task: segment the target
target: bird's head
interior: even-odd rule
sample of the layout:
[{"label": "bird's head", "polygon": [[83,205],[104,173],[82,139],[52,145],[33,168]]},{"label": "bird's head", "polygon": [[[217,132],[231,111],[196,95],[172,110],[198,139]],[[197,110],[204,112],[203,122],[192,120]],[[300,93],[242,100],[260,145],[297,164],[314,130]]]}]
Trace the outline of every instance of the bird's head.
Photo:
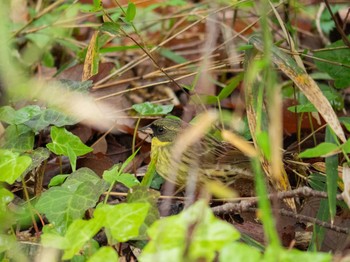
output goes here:
[{"label": "bird's head", "polygon": [[142,132],[149,134],[154,138],[157,138],[159,141],[164,142],[173,142],[180,131],[184,125],[184,122],[180,120],[167,118],[162,118],[164,119],[160,119],[156,120],[149,125],[141,129]]}]

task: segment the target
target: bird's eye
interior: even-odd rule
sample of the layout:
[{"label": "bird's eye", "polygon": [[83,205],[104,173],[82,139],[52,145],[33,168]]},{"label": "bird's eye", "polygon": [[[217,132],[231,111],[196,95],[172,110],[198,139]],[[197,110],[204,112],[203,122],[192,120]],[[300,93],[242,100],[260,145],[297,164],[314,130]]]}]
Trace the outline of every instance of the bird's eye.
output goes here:
[{"label": "bird's eye", "polygon": [[161,126],[157,128],[157,133],[160,134],[164,132],[165,131],[164,127],[161,127]]}]

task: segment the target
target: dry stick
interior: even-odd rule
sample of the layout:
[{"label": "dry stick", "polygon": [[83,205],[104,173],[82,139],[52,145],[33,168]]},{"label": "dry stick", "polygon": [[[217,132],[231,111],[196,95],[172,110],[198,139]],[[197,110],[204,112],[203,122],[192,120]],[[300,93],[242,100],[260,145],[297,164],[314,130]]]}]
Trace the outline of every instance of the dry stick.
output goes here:
[{"label": "dry stick", "polygon": [[[299,221],[303,221],[313,223],[325,228],[332,230],[339,233],[343,233],[348,235],[350,232],[350,230],[347,228],[336,226],[330,223],[322,221],[312,217],[305,216],[305,215],[296,214],[293,212],[282,209],[280,210],[274,210],[274,212],[276,212],[283,216],[285,216],[297,219]],[[257,208],[248,208],[247,211],[250,212],[256,212],[257,210]]]},{"label": "dry stick", "polygon": [[[221,214],[229,212],[240,211],[244,212],[248,210],[252,206],[256,204],[258,200],[258,197],[237,197],[239,198],[227,199],[213,199],[213,201],[242,201],[239,203],[227,203],[223,205],[214,207],[213,206],[212,211],[216,214]],[[323,198],[327,198],[328,196],[326,192],[319,191],[313,190],[308,187],[300,187],[300,188],[288,191],[281,192],[268,195],[269,199],[278,197],[276,198],[280,199],[289,198],[298,196],[309,197],[311,196]],[[161,199],[167,199],[180,200],[184,201],[188,199],[187,197],[171,196],[163,195],[158,198]],[[128,193],[120,192],[110,192],[109,195],[118,196],[127,196]],[[337,200],[342,200],[343,198],[341,194],[337,195]],[[106,194],[108,193],[103,193]]]},{"label": "dry stick", "polygon": [[[256,212],[257,208],[250,207],[257,204],[258,198],[253,198],[250,200],[246,200],[239,203],[229,203],[219,206],[211,208],[215,215],[231,213],[236,212]],[[294,212],[282,209],[280,210],[275,210],[281,215],[291,217],[296,219],[300,221],[310,222],[326,228],[330,229],[339,233],[350,234],[350,229],[337,226],[330,223],[319,220],[315,218],[310,217],[303,215],[297,214]],[[281,199],[299,196],[309,197],[311,196],[323,198],[327,198],[329,195],[325,192],[317,191],[313,190],[308,187],[302,187],[297,189],[289,191],[281,192],[274,194],[269,194],[269,199],[276,198]],[[337,194],[337,200],[344,200],[341,194]]]},{"label": "dry stick", "polygon": [[303,221],[313,223],[323,227],[326,228],[330,229],[339,233],[344,233],[348,235],[350,232],[350,230],[347,228],[336,226],[333,224],[310,217],[304,215],[296,214],[290,211],[283,209],[278,211],[281,215],[298,219],[299,221]]},{"label": "dry stick", "polygon": [[[301,187],[293,190],[269,194],[268,197],[270,200],[275,198],[281,200],[286,198],[290,198],[298,196],[309,197],[313,196],[314,197],[327,198],[328,196],[327,192],[317,191],[312,189],[308,187]],[[243,200],[242,202],[238,203],[227,203],[220,206],[214,207],[212,209],[215,214],[223,214],[238,211],[242,212],[246,211],[258,202],[258,197],[253,197],[248,200]],[[337,200],[343,200],[342,194],[338,194],[337,196]]]},{"label": "dry stick", "polygon": [[329,5],[328,0],[324,0],[326,6],[336,26],[337,31],[338,31],[341,36],[344,43],[346,45],[349,47],[350,47],[350,42],[343,30],[341,26],[339,24],[337,19],[333,13]]}]

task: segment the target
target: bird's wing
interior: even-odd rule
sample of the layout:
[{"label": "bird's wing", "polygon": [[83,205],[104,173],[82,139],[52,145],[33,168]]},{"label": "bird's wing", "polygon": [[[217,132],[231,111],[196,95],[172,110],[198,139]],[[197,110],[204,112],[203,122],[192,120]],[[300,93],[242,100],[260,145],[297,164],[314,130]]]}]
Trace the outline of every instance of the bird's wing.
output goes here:
[{"label": "bird's wing", "polygon": [[211,136],[207,136],[200,141],[198,145],[195,146],[199,156],[205,168],[207,166],[216,166],[220,169],[220,165],[234,165],[242,163],[250,163],[249,158],[236,148],[230,144],[225,142],[221,142]]}]

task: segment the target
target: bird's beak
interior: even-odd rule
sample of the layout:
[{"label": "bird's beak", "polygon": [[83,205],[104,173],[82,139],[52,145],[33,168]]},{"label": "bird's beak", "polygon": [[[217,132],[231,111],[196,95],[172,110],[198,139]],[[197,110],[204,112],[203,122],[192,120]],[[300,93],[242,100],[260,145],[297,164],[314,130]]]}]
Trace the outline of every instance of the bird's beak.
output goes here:
[{"label": "bird's beak", "polygon": [[151,127],[150,126],[149,124],[148,126],[146,126],[142,128],[139,129],[140,132],[147,134],[151,136],[153,136],[154,133]]}]

